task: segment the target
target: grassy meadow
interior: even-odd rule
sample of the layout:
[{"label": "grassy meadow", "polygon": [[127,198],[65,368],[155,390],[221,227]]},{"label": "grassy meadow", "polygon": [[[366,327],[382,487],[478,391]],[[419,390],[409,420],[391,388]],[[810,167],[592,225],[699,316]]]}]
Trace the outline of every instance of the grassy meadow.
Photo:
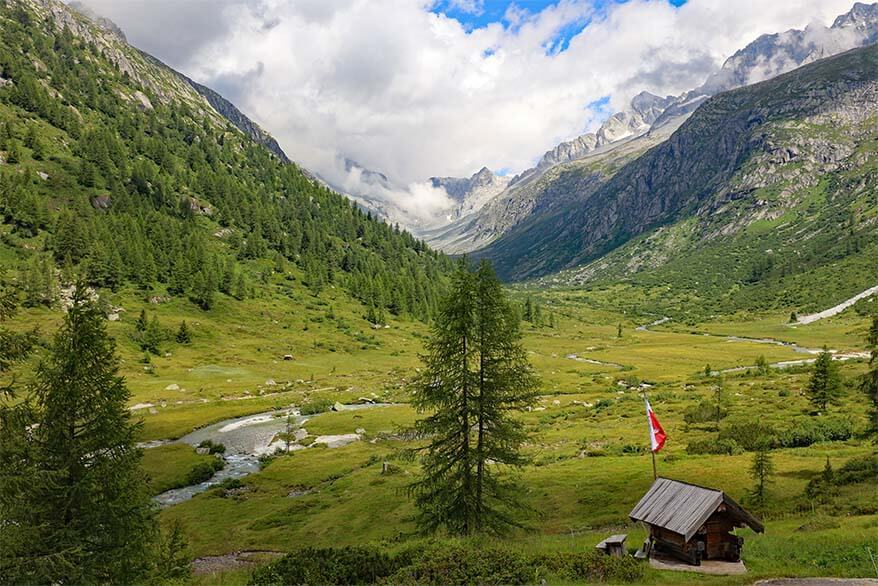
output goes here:
[{"label": "grassy meadow", "polygon": [[[817,416],[802,393],[809,376],[808,367],[756,370],[760,355],[769,363],[809,358],[789,347],[726,337],[767,338],[846,351],[863,350],[867,319],[852,311],[808,326],[788,326],[789,313],[711,318],[695,325],[670,322],[646,330],[637,328],[658,318],[601,310],[565,292],[538,293],[544,318],[551,314],[554,327],[524,324],[525,345],[543,384],[538,406],[521,415],[533,435],[526,448],[532,463],[519,473],[529,510],[520,515],[525,528],[502,539],[505,546],[536,551],[588,551],[610,533],[627,532],[632,550],[644,541],[645,530],[628,522],[627,514],[651,484],[652,474],[641,390],[645,389],[670,439],[657,460],[660,475],[723,489],[736,499],[748,501],[752,454],[688,455],[688,443],[717,437],[713,423],[686,424],[685,411],[713,395],[720,377],[703,374],[708,363],[713,371],[741,369],[723,376],[723,403],[728,412],[720,427],[756,420],[782,431],[829,417],[847,419],[855,431],[851,439],[773,450],[775,468],[766,503],[756,511],[767,520],[764,536],[744,529],[744,559],[751,572],[746,577],[712,577],[648,570],[643,583],[691,583],[742,584],[764,576],[875,576],[868,550],[878,556],[878,488],[870,482],[844,486],[830,501],[816,502],[804,495],[808,481],[820,474],[828,460],[836,470],[850,460],[875,451],[860,435],[866,421],[866,401],[849,381],[841,404]],[[163,523],[181,523],[195,558],[243,551],[282,552],[305,546],[336,546],[378,542],[392,549],[417,538],[405,489],[418,472],[418,463],[402,457],[403,449],[415,445],[399,432],[418,417],[408,403],[408,383],[416,373],[427,324],[391,317],[387,327],[374,328],[363,318],[364,308],[330,287],[317,298],[275,276],[258,297],[241,303],[221,298],[216,309],[203,313],[181,299],[152,304],[128,290],[109,298],[121,318],[110,323],[144,440],[176,439],[201,426],[224,419],[322,400],[356,403],[361,396],[395,405],[368,410],[320,413],[303,424],[311,436],[365,432],[363,440],[337,449],[307,449],[267,459],[262,469],[233,490],[219,487],[161,511]],[[181,443],[145,450],[144,466],[153,480],[153,490],[178,485],[203,457]],[[169,334],[159,353],[146,361],[132,334],[141,307],[157,317]],[[44,335],[52,331],[59,314],[28,309],[11,323],[19,329],[38,323]],[[247,568],[197,576],[199,584],[235,584],[247,582]],[[852,360],[839,365],[847,382],[866,370],[865,360]],[[184,318],[194,334],[192,344],[176,344],[172,335]]]}]

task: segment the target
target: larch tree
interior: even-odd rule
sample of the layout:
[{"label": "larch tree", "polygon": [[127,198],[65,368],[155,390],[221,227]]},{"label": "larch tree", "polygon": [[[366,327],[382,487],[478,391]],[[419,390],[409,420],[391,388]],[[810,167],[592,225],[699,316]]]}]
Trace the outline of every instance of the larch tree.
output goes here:
[{"label": "larch tree", "polygon": [[441,306],[423,357],[425,369],[419,378],[412,403],[419,412],[430,412],[429,416],[416,422],[415,431],[429,439],[422,458],[423,478],[410,487],[419,511],[418,524],[424,532],[432,532],[444,527],[449,533],[466,535],[474,532],[476,511],[474,486],[475,466],[472,442],[472,426],[475,420],[476,407],[473,395],[476,384],[474,369],[475,356],[473,338],[475,323],[474,277],[465,264],[466,260],[461,260],[451,280],[448,294]]},{"label": "larch tree", "polygon": [[467,535],[482,531],[499,532],[515,523],[512,513],[519,505],[511,475],[504,472],[521,466],[525,460],[519,449],[527,436],[524,428],[513,414],[533,403],[538,383],[520,341],[519,319],[515,307],[510,303],[490,266],[484,262],[474,274],[462,259],[451,281],[450,292],[442,304],[423,358],[425,369],[419,379],[413,403],[417,409],[431,414],[415,423],[416,432],[428,438],[422,459],[423,477],[410,487],[419,510],[418,522],[423,531],[430,532],[443,528],[452,534]]},{"label": "larch tree", "polygon": [[105,329],[104,317],[80,285],[48,356],[37,369],[27,416],[14,421],[9,431],[18,441],[6,440],[16,458],[2,457],[3,476],[10,474],[15,480],[3,483],[3,526],[14,529],[3,555],[1,572],[16,583],[134,583],[154,572],[158,528],[135,440],[138,426],[132,422],[126,403],[130,394],[119,374],[114,344]]},{"label": "larch tree", "polygon": [[871,352],[869,364],[869,369],[863,376],[860,382],[860,388],[866,395],[870,403],[869,422],[867,433],[878,443],[878,316],[874,316],[867,338],[867,346]]},{"label": "larch tree", "polygon": [[832,359],[832,355],[825,347],[815,362],[811,377],[806,388],[806,394],[813,406],[821,411],[825,411],[828,405],[837,403],[841,390],[841,381],[837,367]]},{"label": "larch tree", "polygon": [[754,452],[753,459],[750,470],[753,479],[755,483],[751,494],[754,504],[761,506],[765,503],[768,485],[773,481],[772,478],[775,470],[768,441],[761,441]]},{"label": "larch tree", "polygon": [[522,422],[513,414],[524,410],[535,402],[539,383],[521,343],[520,322],[514,307],[507,299],[495,272],[487,261],[482,261],[476,274],[475,290],[476,310],[476,325],[475,348],[478,358],[476,477],[477,529],[498,532],[516,523],[510,513],[521,506],[516,497],[518,492],[508,474],[504,476],[498,473],[499,467],[520,468],[526,461],[520,447],[528,437]]}]

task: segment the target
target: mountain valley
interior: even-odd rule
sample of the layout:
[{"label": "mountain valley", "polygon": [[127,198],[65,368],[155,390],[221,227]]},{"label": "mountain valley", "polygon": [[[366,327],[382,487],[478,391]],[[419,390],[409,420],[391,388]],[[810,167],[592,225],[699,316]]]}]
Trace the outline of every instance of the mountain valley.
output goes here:
[{"label": "mountain valley", "polygon": [[[423,185],[445,195],[448,203],[414,225],[392,178],[344,158],[350,183],[334,185],[289,158],[278,140],[223,96],[128,43],[122,29],[84,5],[53,0],[0,0],[0,472],[0,583],[75,583],[95,561],[88,538],[69,551],[50,544],[81,529],[74,514],[57,534],[19,522],[33,509],[57,521],[53,488],[69,480],[57,475],[27,476],[24,464],[45,448],[36,441],[52,423],[21,425],[17,415],[43,404],[54,382],[65,401],[83,387],[76,376],[46,378],[52,368],[93,357],[93,338],[107,354],[137,470],[155,527],[153,572],[128,581],[103,574],[102,583],[189,584],[752,584],[764,579],[873,579],[878,515],[878,385],[878,310],[878,7],[858,3],[832,25],[763,36],[734,55],[700,87],[675,97],[642,92],[595,130],[556,145],[528,170],[504,177],[484,167],[469,177],[430,177]],[[628,514],[654,483],[656,475],[721,490],[761,520],[765,532],[739,527],[743,575],[669,571],[632,555],[652,534]],[[464,441],[499,500],[511,494],[502,531],[425,530],[424,517],[463,498],[464,487],[425,505],[417,483],[438,468],[422,455],[442,434],[423,422],[451,422],[451,439]],[[82,306],[97,316],[86,344],[67,342]],[[643,416],[647,397],[668,443],[653,452]],[[95,461],[121,452],[93,443],[83,450],[79,472],[88,479]],[[595,544],[620,533],[628,536],[621,560],[595,551]],[[476,443],[493,411],[504,440],[485,448]],[[108,412],[84,409],[73,427],[86,428]],[[450,441],[449,476],[469,465]],[[40,483],[35,506],[22,507],[21,496]],[[122,476],[121,464],[94,483]],[[427,402],[444,388],[465,390]]]}]

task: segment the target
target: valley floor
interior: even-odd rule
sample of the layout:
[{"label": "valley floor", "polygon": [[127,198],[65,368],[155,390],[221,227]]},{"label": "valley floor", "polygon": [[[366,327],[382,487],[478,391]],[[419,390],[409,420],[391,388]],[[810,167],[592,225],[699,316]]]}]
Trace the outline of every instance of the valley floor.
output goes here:
[{"label": "valley floor", "polygon": [[[854,432],[848,439],[774,450],[775,472],[765,504],[755,508],[767,521],[764,535],[742,530],[747,576],[713,577],[648,570],[643,583],[689,583],[746,584],[761,578],[793,576],[877,577],[873,560],[878,557],[878,487],[870,482],[841,486],[831,499],[808,499],[804,490],[829,461],[836,471],[850,460],[874,453],[875,448],[859,437],[866,420],[866,401],[850,382],[841,404],[815,416],[803,393],[809,375],[805,366],[757,370],[756,363],[776,364],[812,358],[807,352],[825,345],[852,358],[838,363],[847,382],[863,372],[867,319],[851,311],[807,325],[788,326],[789,313],[715,318],[693,326],[670,321],[638,330],[662,316],[631,316],[600,310],[565,292],[540,292],[544,315],[551,312],[555,327],[526,325],[525,344],[544,387],[537,407],[522,415],[533,437],[526,449],[533,462],[520,473],[531,511],[520,519],[529,528],[503,540],[505,546],[532,551],[588,551],[611,533],[628,532],[628,547],[637,547],[646,536],[642,527],[630,524],[627,514],[652,482],[642,396],[645,390],[670,439],[657,460],[660,475],[722,489],[745,503],[753,483],[749,471],[753,454],[693,455],[686,446],[718,435],[713,423],[685,423],[684,415],[702,400],[712,398],[723,370],[723,394],[729,413],[720,428],[756,421],[783,431],[823,421],[847,420]],[[191,345],[169,343],[146,364],[130,333],[143,302],[131,293],[119,294],[112,303],[125,309],[110,327],[118,342],[134,414],[143,420],[142,440],[176,440],[198,427],[234,417],[306,405],[356,404],[368,400],[392,404],[381,408],[317,413],[296,424],[310,437],[358,435],[351,443],[330,450],[311,447],[263,459],[261,470],[232,485],[216,487],[162,511],[163,523],[179,522],[188,536],[203,584],[245,583],[252,564],[303,546],[333,546],[379,542],[392,549],[413,539],[412,506],[402,490],[418,472],[417,465],[400,457],[401,449],[411,445],[399,431],[417,419],[405,387],[419,365],[418,354],[429,328],[421,323],[391,319],[388,327],[373,328],[360,316],[361,309],[328,289],[319,298],[270,296],[243,302],[223,302],[212,312],[197,313],[184,301],[145,306],[170,330],[185,318],[195,334]],[[146,451],[144,463],[153,480],[154,493],[183,484],[194,467],[214,456],[198,455],[185,444],[160,442]],[[36,319],[49,331],[57,314],[32,310],[16,318],[22,327]]]}]

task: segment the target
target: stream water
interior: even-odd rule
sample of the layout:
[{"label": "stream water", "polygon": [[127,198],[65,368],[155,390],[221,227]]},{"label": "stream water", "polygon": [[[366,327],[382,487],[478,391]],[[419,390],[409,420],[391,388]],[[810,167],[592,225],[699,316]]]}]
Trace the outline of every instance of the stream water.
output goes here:
[{"label": "stream water", "polygon": [[[241,478],[260,470],[259,457],[286,447],[283,441],[273,441],[276,435],[286,431],[289,417],[291,434],[296,432],[307,420],[320,415],[306,416],[300,415],[297,410],[288,409],[245,416],[226,420],[198,429],[177,441],[195,446],[206,440],[222,444],[227,448],[223,456],[226,465],[206,482],[167,491],[156,496],[155,501],[163,507],[170,506],[190,499],[197,494],[204,492],[230,478]],[[340,447],[360,438],[355,433],[342,436],[325,436],[318,438],[316,442],[325,443],[329,448]],[[377,404],[344,405],[343,410],[357,410],[389,406],[390,404],[375,403]],[[300,444],[292,444],[290,449],[305,449]]]}]

